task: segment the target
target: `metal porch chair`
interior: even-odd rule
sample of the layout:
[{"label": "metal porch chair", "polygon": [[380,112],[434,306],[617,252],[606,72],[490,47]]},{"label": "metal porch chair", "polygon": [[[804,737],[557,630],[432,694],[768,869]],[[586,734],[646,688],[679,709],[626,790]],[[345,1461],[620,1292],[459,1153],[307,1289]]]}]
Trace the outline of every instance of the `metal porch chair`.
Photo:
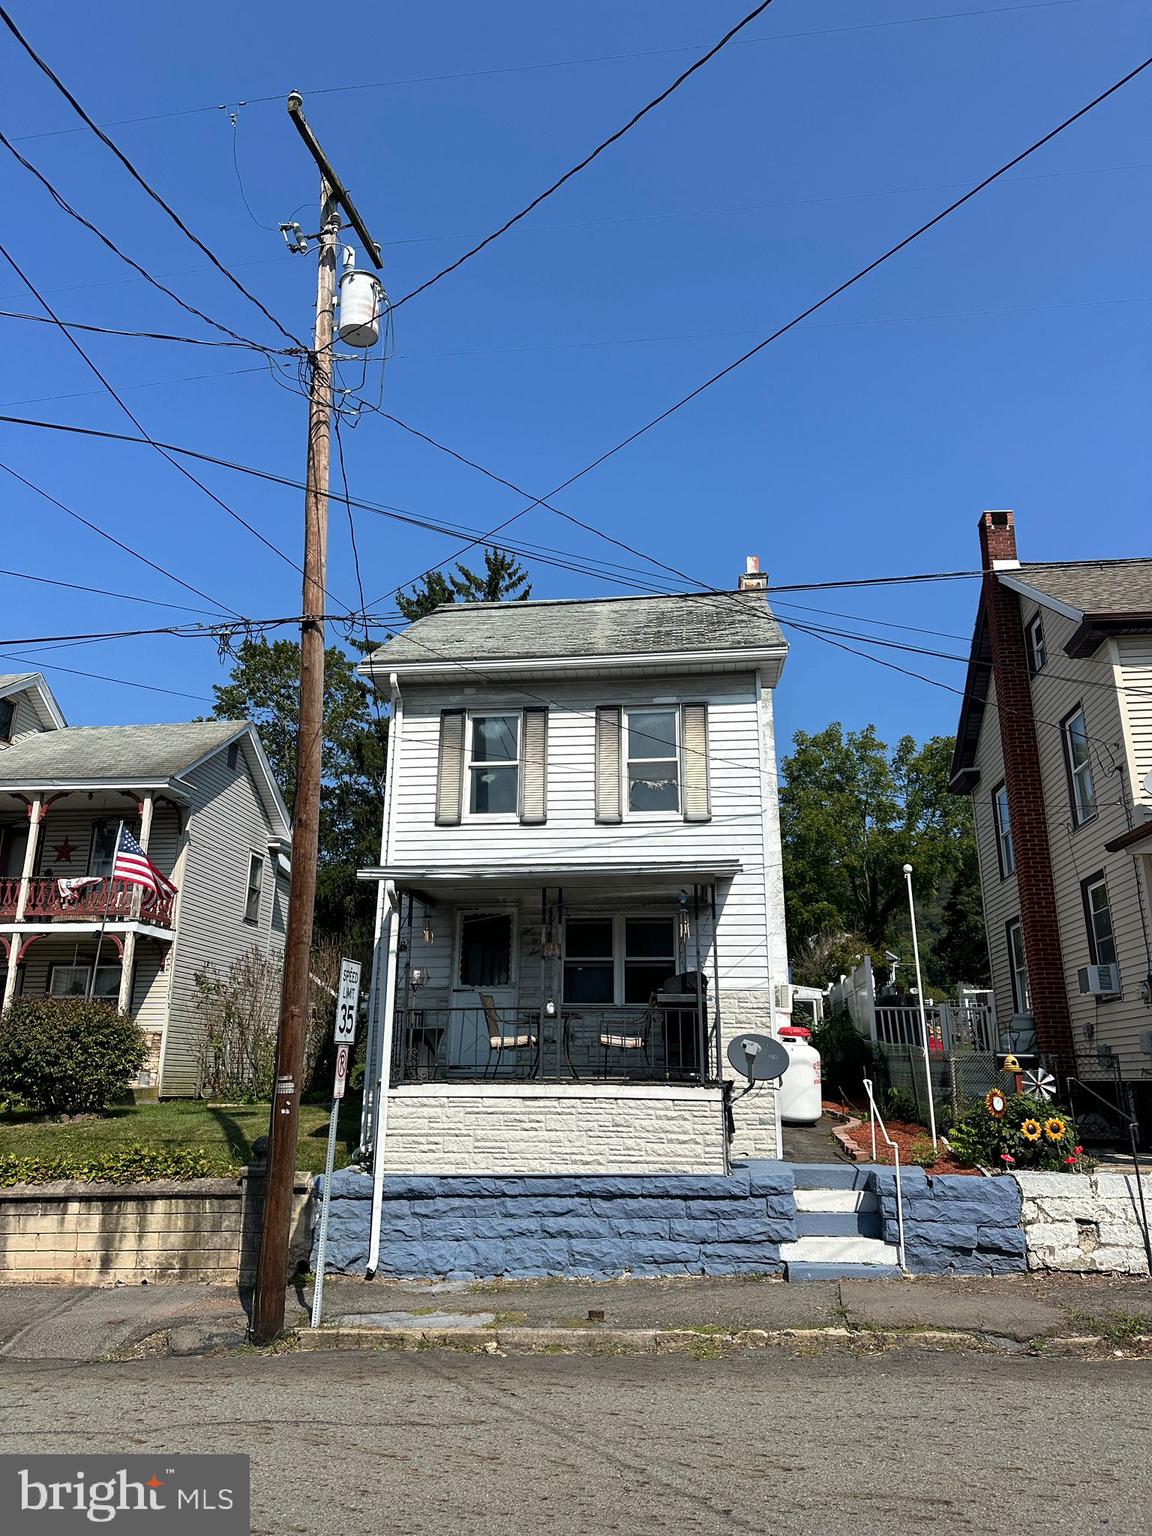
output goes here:
[{"label": "metal porch chair", "polygon": [[502,1018],[491,994],[478,993],[489,1034],[490,1055],[485,1077],[493,1077],[499,1074],[501,1062],[506,1052],[518,1053],[529,1050],[538,1061],[539,1049],[539,1038],[537,1020],[531,1015],[513,1022],[510,1027]]}]

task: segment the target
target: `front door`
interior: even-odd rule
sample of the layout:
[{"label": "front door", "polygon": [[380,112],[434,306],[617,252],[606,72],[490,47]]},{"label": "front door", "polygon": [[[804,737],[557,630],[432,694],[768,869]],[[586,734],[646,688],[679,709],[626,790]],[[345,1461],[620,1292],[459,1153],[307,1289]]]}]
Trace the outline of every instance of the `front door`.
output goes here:
[{"label": "front door", "polygon": [[458,912],[455,951],[450,1064],[465,1067],[483,1067],[488,1063],[491,1051],[489,1042],[490,1026],[481,997],[489,997],[509,1032],[516,1016],[516,911],[510,908],[468,909]]}]

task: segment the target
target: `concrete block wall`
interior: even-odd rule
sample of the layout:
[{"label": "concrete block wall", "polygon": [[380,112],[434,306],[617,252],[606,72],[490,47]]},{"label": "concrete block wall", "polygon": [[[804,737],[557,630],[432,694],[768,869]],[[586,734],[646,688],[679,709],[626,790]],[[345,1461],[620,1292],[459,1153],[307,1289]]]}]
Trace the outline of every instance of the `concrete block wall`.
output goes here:
[{"label": "concrete block wall", "polygon": [[[396,1176],[385,1179],[379,1273],[385,1276],[418,1278],[478,1278],[562,1275],[604,1278],[620,1275],[767,1274],[780,1272],[779,1244],[796,1236],[793,1176],[788,1165],[757,1163],[737,1168],[729,1175],[527,1177],[515,1178]],[[326,1268],[329,1273],[363,1273],[368,1259],[372,1182],[368,1175],[348,1168],[334,1174]]]},{"label": "concrete block wall", "polygon": [[[733,1104],[735,1134],[729,1151],[733,1161],[774,1159],[780,1156],[777,1120],[777,1094],[773,1088],[761,1087]],[[742,1085],[746,1082],[728,1065],[726,1054],[728,1043],[737,1036],[745,1033],[774,1034],[772,995],[765,991],[724,991],[721,995],[722,1042],[725,1077]]]},{"label": "concrete block wall", "polygon": [[[1009,1177],[927,1176],[921,1168],[911,1167],[901,1170],[904,1213],[906,1266],[910,1273],[1001,1274],[1026,1270],[1025,1235],[1021,1225],[1021,1194],[1016,1182]],[[869,1188],[878,1195],[886,1243],[898,1242],[894,1172],[883,1168],[869,1174]]]},{"label": "concrete block wall", "polygon": [[[1141,1227],[1136,1174],[1100,1173],[1089,1175],[1067,1175],[1056,1172],[1022,1172],[1011,1176],[1022,1195],[1022,1223],[1027,1245],[1027,1260],[1029,1269],[1086,1273],[1099,1272],[1148,1274],[1148,1266]],[[1152,1178],[1143,1178],[1144,1207],[1152,1214]]]},{"label": "concrete block wall", "polygon": [[[106,1284],[175,1281],[242,1283],[254,1277],[263,1202],[263,1176],[182,1181],[160,1181],[131,1185],[90,1184],[79,1182],[15,1186],[0,1190],[0,1283]],[[311,1176],[298,1174],[294,1196],[291,1268],[309,1255]]]},{"label": "concrete block wall", "polygon": [[595,1173],[632,1175],[686,1173],[724,1175],[728,1166],[721,1088],[717,1086],[483,1082],[410,1084],[389,1093],[385,1159],[385,1174],[464,1175],[490,1174],[517,1175]]}]

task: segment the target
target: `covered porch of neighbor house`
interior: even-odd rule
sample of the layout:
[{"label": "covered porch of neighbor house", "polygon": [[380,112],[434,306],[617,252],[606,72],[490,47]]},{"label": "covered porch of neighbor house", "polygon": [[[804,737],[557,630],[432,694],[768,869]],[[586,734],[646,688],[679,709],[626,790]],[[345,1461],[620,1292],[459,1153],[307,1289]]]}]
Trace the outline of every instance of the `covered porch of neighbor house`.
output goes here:
[{"label": "covered porch of neighbor house", "polygon": [[557,868],[380,872],[384,920],[371,991],[373,1021],[366,1065],[365,1144],[376,1143],[375,1106],[379,1101],[388,1170],[439,1173],[601,1171],[727,1171],[728,1127],[721,944],[724,900],[739,866],[661,865]]}]

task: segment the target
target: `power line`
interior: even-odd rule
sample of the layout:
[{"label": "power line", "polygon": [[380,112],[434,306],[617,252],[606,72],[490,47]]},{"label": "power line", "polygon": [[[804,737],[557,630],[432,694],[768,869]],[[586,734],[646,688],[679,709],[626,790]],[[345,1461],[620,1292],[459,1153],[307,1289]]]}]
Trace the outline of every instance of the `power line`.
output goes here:
[{"label": "power line", "polygon": [[[0,576],[121,600],[156,607],[198,614],[210,617],[215,616],[215,611],[167,602],[134,594],[118,592],[99,587],[94,587],[15,570],[0,568]],[[0,464],[0,468],[7,469],[6,465]]]},{"label": "power line", "polygon": [[[55,322],[45,316],[0,308],[0,318],[11,319],[43,325],[58,324],[66,329],[101,335],[134,339],[146,339],[209,348],[242,349],[275,356],[296,355],[286,349],[275,351],[239,337],[235,340],[221,341],[163,332],[123,329],[67,320]],[[178,296],[165,289],[169,296],[182,303]]]},{"label": "power line", "polygon": [[95,122],[70,90],[22,34],[7,10],[0,6],[0,19],[36,66],[65,98],[84,123],[111,152],[146,194],[161,208],[188,240],[198,248],[237,291],[259,310],[288,342],[307,351],[301,342],[289,332],[263,303],[222,263],[205,243],[193,232],[165,199],[155,190],[114,142]]},{"label": "power line", "polygon": [[55,664],[43,663],[40,659],[0,652],[0,658],[33,666],[38,670],[57,671],[86,678],[143,690],[192,700],[196,702],[212,703],[207,697],[129,679],[62,666]]},{"label": "power line", "polygon": [[[125,391],[142,390],[194,382],[212,381],[256,374],[262,374],[266,371],[262,365],[251,368],[227,370],[204,374],[152,381],[144,381],[122,386]],[[8,408],[36,403],[48,403],[89,397],[102,394],[101,390],[65,392],[45,397],[28,397],[2,402],[3,407]]]},{"label": "power line", "polygon": [[507,232],[582,171],[666,100],[693,75],[707,64],[746,27],[768,9],[774,0],[760,0],[760,3],[656,96],[647,103],[624,124],[499,227],[448,265],[391,305],[393,311],[423,293],[471,259]]}]

